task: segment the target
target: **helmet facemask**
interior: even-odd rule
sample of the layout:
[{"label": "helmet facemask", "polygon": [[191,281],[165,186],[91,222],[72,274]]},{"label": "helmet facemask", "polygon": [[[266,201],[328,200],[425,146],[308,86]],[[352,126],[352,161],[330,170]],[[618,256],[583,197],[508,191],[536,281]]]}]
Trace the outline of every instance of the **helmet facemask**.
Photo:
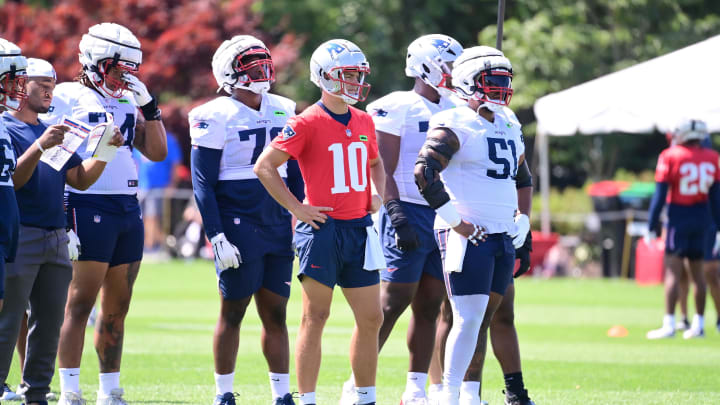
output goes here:
[{"label": "helmet facemask", "polygon": [[15,65],[11,65],[11,70],[0,76],[0,105],[3,105],[11,110],[17,111],[21,111],[27,103],[28,96],[25,89],[27,78],[25,71],[19,71],[15,70]]},{"label": "helmet facemask", "polygon": [[475,77],[475,85],[476,89],[474,98],[482,102],[481,106],[494,112],[499,110],[503,107],[508,106],[512,97],[514,91],[511,86],[512,78],[512,72],[504,69],[497,69],[493,70],[485,70]]},{"label": "helmet facemask", "polygon": [[119,98],[123,95],[124,91],[128,90],[128,84],[125,80],[114,77],[110,73],[113,68],[118,68],[121,72],[121,78],[128,74],[137,74],[139,65],[133,62],[125,61],[119,59],[120,55],[115,53],[115,57],[101,60],[93,70],[92,81],[96,88],[100,90],[109,96],[115,98]]},{"label": "helmet facemask", "polygon": [[365,83],[366,76],[370,74],[370,68],[366,66],[339,66],[331,69],[327,74],[333,86],[331,89],[325,89],[330,93],[343,99],[347,104],[354,105],[359,101],[362,102],[367,99],[371,86],[369,83]]},{"label": "helmet facemask", "polygon": [[238,54],[232,63],[232,67],[233,73],[231,77],[236,80],[233,88],[243,88],[251,91],[257,94],[261,94],[268,91],[271,85],[275,80],[275,75],[274,66],[271,58],[265,49],[257,47]]}]

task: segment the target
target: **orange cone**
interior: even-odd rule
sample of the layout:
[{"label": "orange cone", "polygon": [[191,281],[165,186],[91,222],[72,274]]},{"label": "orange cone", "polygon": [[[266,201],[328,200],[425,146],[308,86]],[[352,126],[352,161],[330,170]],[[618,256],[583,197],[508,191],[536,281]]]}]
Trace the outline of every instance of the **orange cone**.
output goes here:
[{"label": "orange cone", "polygon": [[624,326],[620,325],[614,325],[607,331],[607,335],[610,337],[624,337],[628,336],[628,331]]}]

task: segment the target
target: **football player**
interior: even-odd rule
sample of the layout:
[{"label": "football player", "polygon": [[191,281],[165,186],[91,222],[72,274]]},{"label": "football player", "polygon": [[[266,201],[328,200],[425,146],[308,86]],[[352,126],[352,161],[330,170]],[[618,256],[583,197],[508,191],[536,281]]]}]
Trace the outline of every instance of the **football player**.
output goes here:
[{"label": "football player", "polygon": [[[379,343],[382,348],[397,320],[409,305],[413,309],[407,336],[409,354],[409,369],[401,404],[426,404],[425,384],[433,349],[437,315],[445,294],[440,254],[432,232],[435,213],[421,196],[414,182],[413,170],[418,153],[424,141],[430,119],[434,113],[455,107],[461,100],[454,98],[450,75],[453,61],[462,53],[462,46],[454,39],[446,35],[432,34],[419,37],[408,46],[405,74],[415,80],[412,90],[393,92],[366,106],[375,124],[378,146],[386,176],[384,203],[379,218],[381,241],[388,268],[381,271],[381,302],[385,319],[379,333]],[[351,379],[344,384],[343,395],[350,395],[355,392]]]},{"label": "football player", "polygon": [[[3,306],[5,274],[5,263],[13,261],[16,253],[19,225],[19,213],[14,190],[14,185],[12,177],[16,166],[16,159],[11,140],[1,119],[0,121],[0,196],[0,205],[3,213],[0,217],[0,311]],[[0,37],[0,109],[6,109],[16,111],[22,110],[27,99],[27,95],[25,90],[27,61],[18,46]]]},{"label": "football player", "polygon": [[[301,404],[316,404],[315,393],[320,365],[322,332],[330,310],[334,285],[339,285],[353,311],[356,323],[351,341],[350,360],[355,381],[356,393],[353,404],[375,404],[375,382],[378,353],[378,333],[383,317],[380,301],[379,269],[386,267],[378,236],[373,227],[370,215],[380,208],[383,199],[371,192],[371,181],[381,196],[385,185],[384,170],[378,151],[372,117],[351,105],[366,99],[370,86],[365,80],[370,71],[369,64],[360,48],[348,40],[334,39],[321,44],[313,53],[310,61],[311,81],[322,90],[321,100],[289,120],[282,132],[261,155],[255,166],[255,172],[273,197],[297,217],[295,241],[300,262],[299,277],[302,288],[302,319],[296,343],[296,365]],[[297,158],[306,186],[307,204],[303,204],[293,196],[282,181],[276,169],[291,157]]]},{"label": "football player", "polygon": [[[688,261],[691,278],[696,287],[695,296],[696,313],[690,326],[682,335],[687,339],[704,336],[704,314],[706,295],[706,288],[702,267],[702,263],[706,253],[711,257],[720,251],[720,233],[715,232],[719,229],[708,229],[707,224],[713,222],[720,225],[720,170],[718,166],[718,153],[711,149],[702,147],[701,141],[709,135],[705,122],[698,120],[683,120],[673,132],[674,145],[662,152],[659,157],[655,175],[656,189],[651,202],[647,237],[647,244],[655,239],[659,217],[669,191],[668,217],[665,256],[666,269],[665,276],[665,314],[662,327],[647,333],[647,339],[674,338],[676,328],[674,313],[678,295],[678,283],[684,268],[684,258]],[[708,246],[707,238],[713,238],[712,247]],[[708,231],[716,237],[707,236]]]},{"label": "football player", "polygon": [[485,334],[493,314],[500,304],[512,277],[516,249],[523,245],[529,230],[529,220],[526,214],[517,213],[518,201],[515,178],[524,160],[524,145],[520,129],[501,113],[512,97],[512,66],[500,51],[490,47],[476,46],[465,50],[455,62],[452,72],[452,82],[459,95],[468,102],[463,106],[438,113],[431,118],[428,136],[419,154],[415,168],[415,178],[421,194],[437,214],[435,221],[436,239],[442,256],[448,297],[451,305],[453,324],[448,336],[444,362],[443,391],[437,402],[444,404],[459,404],[461,385],[473,355],[480,333]]},{"label": "football player", "polygon": [[[16,261],[8,266],[8,295],[5,310],[0,313],[0,329],[3,343],[0,347],[0,373],[5,376],[12,360],[14,348],[26,310],[29,304],[28,330],[25,362],[22,372],[23,385],[28,388],[24,394],[28,404],[45,404],[54,372],[59,331],[63,321],[63,311],[72,274],[71,260],[77,260],[77,251],[70,251],[77,246],[69,241],[77,238],[72,230],[66,231],[66,216],[64,210],[64,184],[67,183],[80,190],[86,189],[98,179],[112,155],[89,158],[84,161],[75,153],[59,171],[39,160],[44,151],[62,143],[66,132],[71,128],[65,125],[47,125],[37,118],[40,113],[46,113],[50,107],[56,80],[55,72],[51,64],[44,60],[29,58],[28,62],[26,86],[28,97],[25,109],[2,114],[2,119],[10,135],[17,158],[17,166],[13,176],[21,221]],[[112,145],[120,146],[124,140],[116,127]]]},{"label": "football player", "polygon": [[[289,340],[285,319],[292,275],[293,256],[291,219],[288,211],[272,199],[253,172],[253,166],[261,153],[280,132],[295,111],[295,102],[268,92],[275,76],[271,53],[262,41],[250,35],[239,35],[222,43],[215,53],[212,62],[213,73],[220,89],[231,95],[219,97],[192,110],[189,115],[192,148],[191,155],[193,186],[196,202],[202,216],[205,231],[213,246],[221,302],[220,315],[215,329],[213,342],[216,390],[215,405],[235,405],[233,381],[239,342],[240,325],[248,305],[253,297],[263,326],[262,345],[269,369],[272,397],[277,405],[294,404],[289,388]],[[286,166],[279,167],[281,177],[286,177]]]},{"label": "football player", "polygon": [[[67,187],[69,223],[78,236],[82,248],[77,261],[73,265],[73,277],[69,288],[64,322],[61,330],[58,353],[61,392],[60,405],[79,404],[83,401],[79,384],[80,365],[87,321],[100,291],[102,297],[95,330],[95,348],[98,355],[100,372],[97,405],[125,404],[120,383],[120,370],[125,318],[129,308],[133,287],[142,260],[144,231],[137,196],[137,169],[132,157],[132,148],[136,148],[151,161],[162,161],[167,155],[166,135],[157,101],[136,75],[142,60],[141,42],[126,27],[112,23],[102,23],[90,27],[79,43],[79,59],[82,69],[75,81],[59,84],[55,89],[49,116],[58,120],[66,115],[93,126],[106,122],[110,114],[125,140],[98,180],[88,190]],[[89,157],[85,141],[79,149],[81,158]],[[144,121],[137,116],[142,113]]]}]

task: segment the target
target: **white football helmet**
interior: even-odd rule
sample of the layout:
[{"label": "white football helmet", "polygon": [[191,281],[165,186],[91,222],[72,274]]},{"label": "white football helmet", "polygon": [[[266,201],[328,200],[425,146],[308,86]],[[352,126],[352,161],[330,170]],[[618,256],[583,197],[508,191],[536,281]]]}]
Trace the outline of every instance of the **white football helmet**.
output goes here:
[{"label": "white football helmet", "polygon": [[219,87],[218,91],[223,89],[230,93],[234,88],[249,90],[257,94],[267,93],[275,79],[274,67],[269,50],[263,42],[251,35],[237,35],[221,44],[216,51],[212,60],[212,70]]},{"label": "white football helmet", "polygon": [[[369,63],[360,48],[350,41],[342,39],[334,39],[325,42],[313,52],[310,62],[310,75],[311,81],[323,90],[340,98],[348,104],[352,105],[359,101],[363,101],[367,98],[371,85],[364,82],[366,76],[370,74],[370,68]],[[347,80],[346,73],[358,73],[357,80]]]},{"label": "white football helmet", "polygon": [[25,84],[27,80],[27,61],[25,57],[21,55],[21,49],[13,43],[0,37],[0,105],[4,106],[11,110],[20,111],[24,106],[27,100],[27,95],[25,89]]},{"label": "white football helmet", "polygon": [[408,77],[414,77],[422,79],[425,83],[437,90],[441,96],[447,97],[455,93],[452,87],[451,79],[452,63],[462,54],[463,49],[459,42],[449,36],[440,34],[432,34],[422,36],[414,40],[408,47],[405,72]]},{"label": "white football helmet", "polygon": [[682,144],[694,140],[703,140],[708,136],[709,132],[706,124],[704,121],[696,119],[683,119],[673,131],[673,140],[675,144]]},{"label": "white football helmet", "polygon": [[83,35],[79,45],[79,60],[86,74],[95,87],[102,92],[114,98],[119,98],[127,88],[127,83],[123,80],[117,80],[107,74],[112,67],[118,67],[126,73],[136,74],[142,61],[142,52],[140,42],[130,30],[121,25],[113,23],[101,23],[90,27],[88,33]]},{"label": "white football helmet", "polygon": [[500,50],[487,46],[476,46],[464,50],[461,56],[455,60],[452,72],[452,82],[459,96],[466,99],[474,99],[481,102],[481,106],[492,111],[498,111],[509,104],[513,91],[511,84],[513,75],[511,63]]}]

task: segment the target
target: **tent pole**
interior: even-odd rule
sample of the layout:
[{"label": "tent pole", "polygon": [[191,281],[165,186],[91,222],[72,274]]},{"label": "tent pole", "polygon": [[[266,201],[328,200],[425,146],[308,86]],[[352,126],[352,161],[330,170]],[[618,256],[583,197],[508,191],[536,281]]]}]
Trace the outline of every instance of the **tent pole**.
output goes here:
[{"label": "tent pole", "polygon": [[537,138],[539,150],[540,187],[542,209],[541,212],[541,232],[548,235],[551,231],[550,200],[549,190],[550,186],[549,152],[547,135],[542,133],[538,133]]}]

